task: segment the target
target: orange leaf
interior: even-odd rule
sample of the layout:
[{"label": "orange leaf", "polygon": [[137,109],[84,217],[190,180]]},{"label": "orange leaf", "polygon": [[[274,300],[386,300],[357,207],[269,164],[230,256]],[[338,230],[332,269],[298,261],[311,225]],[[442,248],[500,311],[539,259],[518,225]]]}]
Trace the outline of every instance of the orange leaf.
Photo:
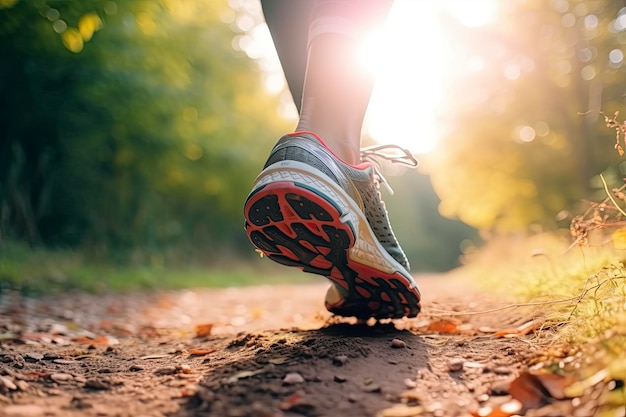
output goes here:
[{"label": "orange leaf", "polygon": [[212,353],[216,351],[216,349],[209,349],[193,348],[188,351],[188,354],[190,355],[199,356],[203,356]]},{"label": "orange leaf", "polygon": [[84,344],[109,344],[109,340],[107,337],[103,336],[98,336],[94,338],[93,339],[83,335],[81,335],[71,340],[75,343]]},{"label": "orange leaf", "polygon": [[199,324],[195,326],[196,337],[208,337],[211,333],[213,326],[213,324],[209,323],[205,324]]},{"label": "orange leaf", "polygon": [[297,404],[299,403],[302,398],[302,395],[298,393],[295,393],[281,402],[279,405],[279,409],[286,411],[292,408]]},{"label": "orange leaf", "polygon": [[525,335],[533,331],[538,327],[539,323],[534,320],[530,320],[532,321],[527,322],[516,328],[500,330],[494,334],[498,337],[509,337],[517,335]]},{"label": "orange leaf", "polygon": [[561,400],[565,398],[565,388],[571,383],[571,379],[567,377],[555,374],[522,372],[511,384],[509,388],[509,394],[522,403],[524,409],[539,408],[556,400]]},{"label": "orange leaf", "polygon": [[457,333],[458,329],[456,325],[449,321],[443,320],[438,321],[434,321],[429,324],[427,330],[440,333]]}]

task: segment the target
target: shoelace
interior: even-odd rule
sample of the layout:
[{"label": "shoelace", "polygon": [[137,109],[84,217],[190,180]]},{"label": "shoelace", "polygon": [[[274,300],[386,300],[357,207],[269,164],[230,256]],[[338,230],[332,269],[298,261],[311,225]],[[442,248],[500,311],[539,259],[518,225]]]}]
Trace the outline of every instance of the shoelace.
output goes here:
[{"label": "shoelace", "polygon": [[365,147],[360,150],[361,160],[372,163],[375,173],[374,180],[378,189],[382,183],[392,196],[394,192],[385,178],[382,174],[381,160],[386,160],[392,163],[397,163],[408,166],[415,169],[419,164],[418,160],[413,155],[409,150],[393,144],[388,144],[384,145],[377,145]]}]

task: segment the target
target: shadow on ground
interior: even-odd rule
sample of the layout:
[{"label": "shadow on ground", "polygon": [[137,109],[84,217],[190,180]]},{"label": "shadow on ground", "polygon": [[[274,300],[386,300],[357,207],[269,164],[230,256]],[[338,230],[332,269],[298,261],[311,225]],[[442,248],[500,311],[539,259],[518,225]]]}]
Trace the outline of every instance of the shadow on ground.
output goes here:
[{"label": "shadow on ground", "polygon": [[413,380],[419,369],[427,367],[428,361],[427,347],[419,336],[406,331],[397,330],[392,323],[372,326],[341,323],[312,331],[294,330],[246,334],[232,341],[224,350],[223,354],[214,360],[222,362],[201,380],[201,389],[181,409],[177,416],[339,416],[372,416],[372,410],[378,410],[391,406],[406,389],[404,379]]}]

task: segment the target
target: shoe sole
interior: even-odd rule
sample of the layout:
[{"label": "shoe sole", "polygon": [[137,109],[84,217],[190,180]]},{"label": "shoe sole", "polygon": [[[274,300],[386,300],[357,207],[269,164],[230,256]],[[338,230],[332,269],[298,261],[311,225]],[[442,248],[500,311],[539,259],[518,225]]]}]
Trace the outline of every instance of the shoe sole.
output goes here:
[{"label": "shoe sole", "polygon": [[245,204],[246,231],[250,241],[269,258],[281,264],[299,268],[306,272],[325,276],[335,284],[342,297],[336,304],[325,304],[328,310],[338,315],[362,318],[387,318],[414,317],[420,312],[420,293],[412,278],[382,247],[375,237],[359,207],[343,190],[324,174],[304,164],[290,161],[282,161],[277,168],[269,167],[260,174]]}]

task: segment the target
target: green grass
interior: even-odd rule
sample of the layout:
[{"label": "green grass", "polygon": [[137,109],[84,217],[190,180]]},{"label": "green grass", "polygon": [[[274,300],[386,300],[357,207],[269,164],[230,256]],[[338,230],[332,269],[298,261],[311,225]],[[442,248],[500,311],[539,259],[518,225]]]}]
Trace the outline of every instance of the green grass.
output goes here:
[{"label": "green grass", "polygon": [[[568,249],[569,240],[559,238],[554,235],[543,235],[532,238],[516,240],[507,239],[492,241],[488,247],[484,248],[473,255],[464,271],[489,291],[498,291],[514,298],[516,302],[539,304],[534,306],[546,319],[545,328],[550,330],[537,334],[537,342],[549,347],[560,346],[572,347],[582,353],[581,366],[578,372],[579,382],[571,386],[569,391],[572,396],[580,396],[598,377],[605,382],[626,380],[626,269],[623,262],[626,257],[626,252],[615,249],[609,244]],[[601,398],[602,409],[600,415],[613,416],[626,414],[626,393],[623,387],[607,393]]]},{"label": "green grass", "polygon": [[33,249],[18,244],[5,244],[0,249],[0,288],[14,288],[31,295],[76,290],[99,293],[105,291],[122,292],[151,289],[172,289],[212,287],[245,286],[267,284],[302,283],[310,282],[315,278],[290,268],[279,267],[269,260],[255,260],[245,262],[235,259],[230,262],[220,261],[219,265],[202,266],[198,265],[169,267],[161,266],[162,262],[155,262],[155,265],[118,265],[90,260],[85,254],[76,251]]}]

